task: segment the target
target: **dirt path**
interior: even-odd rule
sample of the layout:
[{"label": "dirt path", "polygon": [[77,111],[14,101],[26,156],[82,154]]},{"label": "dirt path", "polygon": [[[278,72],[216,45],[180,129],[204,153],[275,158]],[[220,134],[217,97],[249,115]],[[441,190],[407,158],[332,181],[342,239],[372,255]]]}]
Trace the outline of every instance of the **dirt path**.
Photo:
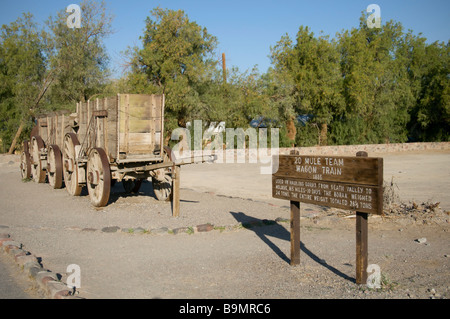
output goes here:
[{"label": "dirt path", "polygon": [[[448,195],[450,186],[448,182],[450,153],[399,155],[385,157],[385,179],[395,176],[402,197],[423,201],[430,199],[441,202],[439,213],[408,217],[369,217],[369,263],[380,265],[383,281],[382,289],[375,291],[355,284],[355,220],[336,210],[324,210],[317,206],[301,205],[301,265],[290,267],[289,211],[287,202],[270,198],[270,175],[260,175],[257,166],[246,164],[208,164],[185,166],[182,171],[181,192],[181,217],[172,218],[170,204],[154,200],[150,183],[144,183],[139,196],[125,196],[119,183],[114,186],[110,205],[102,209],[92,209],[87,196],[70,197],[65,189],[53,190],[48,185],[21,181],[16,157],[2,157],[0,163],[0,226],[29,251],[40,257],[44,267],[62,275],[64,282],[68,264],[78,264],[81,270],[81,287],[78,295],[87,298],[449,298],[450,284],[449,218],[444,210],[450,210]],[[196,226],[208,223],[215,225],[215,230],[198,233]],[[426,243],[419,244],[417,238],[426,238]],[[133,231],[122,231],[130,227]]]}]

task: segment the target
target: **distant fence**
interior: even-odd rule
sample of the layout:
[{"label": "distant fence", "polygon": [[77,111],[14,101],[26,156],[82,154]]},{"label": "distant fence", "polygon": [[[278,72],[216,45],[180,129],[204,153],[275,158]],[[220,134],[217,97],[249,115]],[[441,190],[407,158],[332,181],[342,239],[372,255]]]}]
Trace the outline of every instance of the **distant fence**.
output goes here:
[{"label": "distant fence", "polygon": [[288,154],[294,149],[299,152],[300,155],[349,155],[353,156],[357,151],[366,151],[370,157],[372,153],[384,153],[407,152],[434,151],[450,151],[450,142],[420,142],[416,143],[403,143],[381,144],[346,145],[321,146],[307,147],[283,148],[279,149],[280,154]]}]

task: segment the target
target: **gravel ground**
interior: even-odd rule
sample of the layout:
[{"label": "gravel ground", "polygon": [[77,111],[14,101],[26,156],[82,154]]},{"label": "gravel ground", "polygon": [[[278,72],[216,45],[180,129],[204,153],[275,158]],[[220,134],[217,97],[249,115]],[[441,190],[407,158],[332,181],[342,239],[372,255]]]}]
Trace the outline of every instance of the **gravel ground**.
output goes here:
[{"label": "gravel ground", "polygon": [[450,288],[449,209],[450,184],[449,153],[385,155],[385,181],[390,182],[394,176],[394,192],[400,198],[386,210],[386,216],[369,216],[369,264],[377,264],[381,270],[381,289],[372,289],[355,283],[355,219],[350,212],[310,205],[301,204],[301,264],[294,267],[289,265],[290,251],[289,202],[270,198],[270,175],[260,175],[256,164],[203,164],[183,166],[181,174],[181,217],[172,218],[170,202],[158,202],[153,195],[151,183],[144,183],[138,195],[125,195],[119,182],[112,189],[111,201],[106,208],[93,209],[85,192],[79,197],[70,197],[65,189],[53,190],[49,185],[21,181],[17,156],[0,156],[0,222],[2,234],[7,232],[27,250],[39,257],[44,267],[61,275],[61,280],[65,283],[68,264],[78,264],[81,270],[81,285],[76,295],[86,298],[334,298],[350,299],[389,298],[448,298]]}]

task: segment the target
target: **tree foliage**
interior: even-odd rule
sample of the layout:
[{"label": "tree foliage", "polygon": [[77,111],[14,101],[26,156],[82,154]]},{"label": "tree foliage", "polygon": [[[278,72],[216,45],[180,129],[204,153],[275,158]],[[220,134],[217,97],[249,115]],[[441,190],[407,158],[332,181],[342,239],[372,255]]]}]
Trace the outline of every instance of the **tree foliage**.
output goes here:
[{"label": "tree foliage", "polygon": [[85,0],[80,5],[82,16],[81,28],[68,28],[67,23],[68,14],[63,9],[54,17],[50,17],[46,22],[47,28],[43,33],[46,46],[46,54],[48,58],[48,70],[54,80],[48,95],[48,101],[52,108],[73,106],[80,101],[85,101],[97,94],[101,94],[107,82],[109,73],[108,66],[109,58],[103,43],[104,39],[112,33],[112,16],[107,13],[105,3]]},{"label": "tree foliage", "polygon": [[111,16],[107,13],[105,4],[94,1],[85,0],[80,4],[82,15],[82,21],[81,28],[68,28],[67,23],[68,15],[64,9],[46,21],[46,28],[35,23],[31,14],[26,13],[9,25],[3,25],[1,29],[0,46],[0,112],[1,118],[0,135],[4,149],[9,148],[11,152],[23,139],[27,138],[33,125],[34,119],[38,114],[51,110],[64,109],[74,109],[77,102],[103,92],[108,76],[108,58],[103,43],[104,38],[111,33]]},{"label": "tree foliage", "polygon": [[129,68],[120,79],[108,80],[108,57],[103,42],[111,32],[112,17],[107,12],[105,3],[92,0],[85,0],[81,5],[83,17],[81,29],[71,29],[66,26],[67,14],[64,9],[48,19],[44,29],[35,24],[30,14],[25,14],[9,25],[2,25],[0,39],[0,136],[4,145],[13,149],[15,138],[27,136],[31,127],[33,116],[42,111],[73,107],[77,101],[89,99],[103,94],[132,93],[166,94],[165,120],[166,138],[170,137],[171,130],[198,119],[203,120],[205,127],[211,123],[225,121],[228,128],[245,128],[251,126],[280,128],[280,146],[342,144],[384,143],[415,141],[450,141],[450,81],[449,58],[450,43],[429,43],[421,34],[415,35],[412,30],[404,31],[400,22],[388,21],[379,28],[369,28],[366,23],[367,14],[363,13],[358,27],[341,31],[332,39],[321,34],[315,35],[308,26],[300,26],[294,40],[286,34],[270,48],[271,68],[261,75],[256,67],[242,71],[234,67],[224,70],[219,65],[218,39],[188,17],[184,11],[155,8],[146,20],[140,46],[128,48]]},{"label": "tree foliage", "polygon": [[182,10],[164,10],[158,7],[151,12],[151,16],[147,18],[144,34],[141,38],[142,42],[142,48],[134,48],[132,53],[131,72],[128,76],[130,84],[134,93],[154,93],[166,95],[166,114],[171,121],[167,123],[169,129],[179,126],[185,127],[191,116],[199,112],[199,107],[202,103],[201,94],[205,91],[204,87],[205,83],[211,83],[211,73],[216,63],[212,55],[216,46],[216,38],[210,35],[206,29],[191,21]]},{"label": "tree foliage", "polygon": [[27,119],[35,110],[39,101],[45,70],[45,58],[42,52],[43,47],[39,32],[31,14],[24,14],[9,25],[3,25],[1,29],[0,43],[0,132],[3,146],[9,146],[13,141],[14,135],[20,126],[23,131],[24,126],[29,129],[32,123],[24,123]]}]

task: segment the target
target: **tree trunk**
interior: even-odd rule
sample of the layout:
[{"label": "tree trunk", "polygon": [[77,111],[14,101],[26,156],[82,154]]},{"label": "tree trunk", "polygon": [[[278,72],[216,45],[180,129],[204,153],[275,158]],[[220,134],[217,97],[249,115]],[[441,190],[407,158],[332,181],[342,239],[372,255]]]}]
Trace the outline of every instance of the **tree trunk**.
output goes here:
[{"label": "tree trunk", "polygon": [[286,125],[287,129],[287,137],[294,142],[292,144],[291,146],[293,147],[295,146],[296,130],[294,119],[295,118],[291,118],[287,121]]},{"label": "tree trunk", "polygon": [[320,145],[322,146],[326,146],[327,144],[327,125],[326,123],[322,123],[321,125],[320,134]]},{"label": "tree trunk", "polygon": [[8,154],[13,154],[17,141],[22,132],[24,126],[24,122],[22,120],[20,124],[20,125],[16,133],[9,150]]}]

